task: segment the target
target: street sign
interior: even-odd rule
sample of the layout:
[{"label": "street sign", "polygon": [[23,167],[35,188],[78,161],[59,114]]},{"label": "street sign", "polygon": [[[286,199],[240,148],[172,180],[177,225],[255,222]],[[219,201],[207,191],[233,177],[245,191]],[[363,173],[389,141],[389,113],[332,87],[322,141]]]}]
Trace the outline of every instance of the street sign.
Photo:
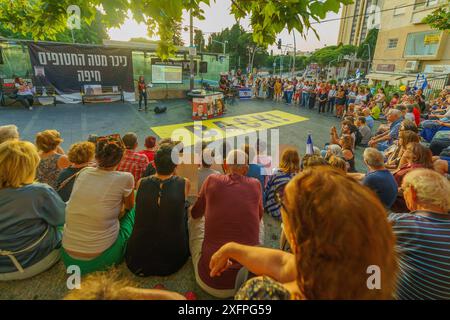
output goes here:
[{"label": "street sign", "polygon": [[197,54],[197,48],[195,47],[189,47],[189,55],[194,56],[198,55]]}]

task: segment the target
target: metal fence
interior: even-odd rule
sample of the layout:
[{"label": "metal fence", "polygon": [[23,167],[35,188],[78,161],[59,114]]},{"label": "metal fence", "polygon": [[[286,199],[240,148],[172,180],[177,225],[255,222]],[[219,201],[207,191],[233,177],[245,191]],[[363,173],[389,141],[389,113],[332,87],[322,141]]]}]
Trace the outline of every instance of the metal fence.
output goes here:
[{"label": "metal fence", "polygon": [[[431,97],[436,97],[446,86],[450,85],[450,75],[448,74],[443,74],[445,75],[434,76],[427,78],[428,85],[427,89],[424,90],[424,94],[427,99]],[[408,86],[412,87],[414,86],[416,81],[414,79],[413,81],[409,81]]]}]

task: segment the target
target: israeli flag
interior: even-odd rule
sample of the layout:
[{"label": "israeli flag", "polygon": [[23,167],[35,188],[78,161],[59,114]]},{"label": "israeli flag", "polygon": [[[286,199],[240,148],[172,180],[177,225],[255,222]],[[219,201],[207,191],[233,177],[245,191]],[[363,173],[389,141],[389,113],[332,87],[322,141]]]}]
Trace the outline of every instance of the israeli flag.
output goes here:
[{"label": "israeli flag", "polygon": [[356,71],[356,79],[359,79],[361,75],[361,73],[359,67]]},{"label": "israeli flag", "polygon": [[426,77],[424,73],[423,75],[422,73],[423,81],[421,88],[423,92],[425,89],[427,89],[428,85],[428,82]]},{"label": "israeli flag", "polygon": [[313,155],[314,153],[312,138],[312,134],[310,133],[308,133],[308,135],[306,147],[306,154]]}]

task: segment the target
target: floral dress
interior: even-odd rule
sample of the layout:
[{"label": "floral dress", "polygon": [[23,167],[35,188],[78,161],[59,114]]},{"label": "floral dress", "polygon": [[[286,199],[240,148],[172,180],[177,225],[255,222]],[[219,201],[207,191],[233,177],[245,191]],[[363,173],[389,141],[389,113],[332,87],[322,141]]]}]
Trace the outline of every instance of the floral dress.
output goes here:
[{"label": "floral dress", "polygon": [[280,283],[267,276],[263,276],[261,277],[256,277],[249,280],[239,289],[235,296],[235,300],[290,300],[291,296],[290,292]]},{"label": "floral dress", "polygon": [[62,170],[58,168],[58,162],[61,156],[60,154],[55,154],[45,159],[41,159],[39,165],[37,169],[36,179],[38,182],[45,183],[56,189],[57,185],[57,179],[59,175]]}]

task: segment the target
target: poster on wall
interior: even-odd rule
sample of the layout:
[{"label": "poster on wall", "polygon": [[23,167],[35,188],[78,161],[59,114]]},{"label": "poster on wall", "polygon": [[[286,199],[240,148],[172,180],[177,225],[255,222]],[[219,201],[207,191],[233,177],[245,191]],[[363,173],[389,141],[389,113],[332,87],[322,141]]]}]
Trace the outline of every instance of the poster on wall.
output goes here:
[{"label": "poster on wall", "polygon": [[223,94],[216,94],[214,95],[210,95],[203,97],[193,98],[192,109],[193,114],[192,117],[193,120],[205,120],[215,118],[223,115],[224,107]]},{"label": "poster on wall", "polygon": [[[101,88],[101,86],[114,87],[112,86],[121,87],[124,92],[125,100],[134,101],[135,97],[133,76],[132,53],[130,49],[116,48],[108,48],[100,46],[90,46],[66,44],[54,44],[28,43],[31,63],[33,68],[35,81],[37,86],[54,86],[59,96],[58,99],[66,103],[77,103],[81,101],[80,88],[88,85],[97,88]],[[113,99],[115,97],[110,97],[109,100]]]}]

